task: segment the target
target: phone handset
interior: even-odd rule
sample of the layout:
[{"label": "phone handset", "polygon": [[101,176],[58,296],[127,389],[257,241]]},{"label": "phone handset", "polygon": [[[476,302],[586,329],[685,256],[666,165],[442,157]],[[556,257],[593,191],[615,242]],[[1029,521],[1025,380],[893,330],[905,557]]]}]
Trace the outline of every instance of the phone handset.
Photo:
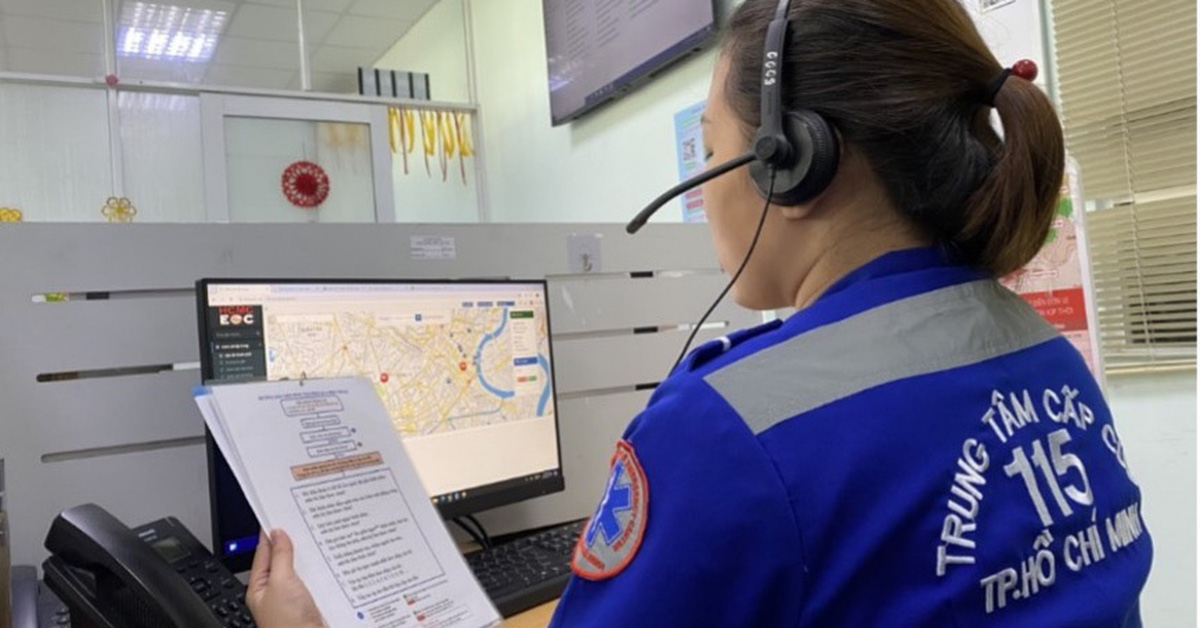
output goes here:
[{"label": "phone handset", "polygon": [[225,624],[214,614],[214,610],[165,557],[145,540],[102,508],[94,504],[86,504],[64,511],[53,521],[44,545],[53,554],[44,565],[47,583],[72,609],[72,613],[83,612],[102,626],[106,623],[114,628],[138,626],[177,626],[181,628],[218,628]]}]

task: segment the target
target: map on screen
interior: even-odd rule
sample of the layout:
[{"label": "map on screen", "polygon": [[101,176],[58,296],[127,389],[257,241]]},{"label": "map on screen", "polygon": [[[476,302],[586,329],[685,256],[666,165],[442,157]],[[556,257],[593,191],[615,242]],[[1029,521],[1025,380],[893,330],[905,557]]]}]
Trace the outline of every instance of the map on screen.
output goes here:
[{"label": "map on screen", "polygon": [[364,376],[373,381],[399,432],[407,437],[546,415],[551,396],[546,329],[531,310],[494,306],[457,308],[400,316],[363,310],[320,314],[268,314],[265,323],[267,379],[314,377]]}]

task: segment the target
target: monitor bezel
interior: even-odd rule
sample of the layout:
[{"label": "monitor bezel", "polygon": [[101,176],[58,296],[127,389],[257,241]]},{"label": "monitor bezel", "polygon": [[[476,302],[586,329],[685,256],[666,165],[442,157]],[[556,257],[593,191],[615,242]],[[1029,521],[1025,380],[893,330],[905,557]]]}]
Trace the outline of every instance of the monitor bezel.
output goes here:
[{"label": "monitor bezel", "polygon": [[[213,362],[209,350],[208,317],[208,288],[213,285],[278,284],[336,284],[459,285],[509,285],[532,284],[541,286],[546,315],[548,360],[550,368],[551,399],[554,407],[555,439],[557,454],[557,472],[554,476],[526,481],[512,479],[478,487],[474,490],[483,492],[460,499],[435,505],[443,519],[451,519],[559,492],[565,490],[558,383],[553,349],[552,316],[550,311],[548,283],[546,279],[483,279],[301,278],[259,278],[204,278],[196,281],[197,320],[202,384],[208,385],[213,379]],[[205,438],[213,553],[230,571],[239,572],[250,569],[253,553],[246,552],[230,556],[224,556],[223,542],[230,540],[221,537],[219,524],[222,514],[218,498],[218,465],[229,466],[206,425]]]}]

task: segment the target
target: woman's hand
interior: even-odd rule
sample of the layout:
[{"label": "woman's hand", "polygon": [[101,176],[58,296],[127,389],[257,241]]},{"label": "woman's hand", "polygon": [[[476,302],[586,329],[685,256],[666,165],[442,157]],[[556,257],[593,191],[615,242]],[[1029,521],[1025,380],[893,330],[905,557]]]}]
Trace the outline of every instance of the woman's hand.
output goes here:
[{"label": "woman's hand", "polygon": [[246,598],[246,602],[258,626],[262,628],[324,628],[320,613],[307,588],[294,571],[294,550],[291,540],[283,530],[274,530],[269,540],[264,533],[260,533],[260,541],[253,560]]}]

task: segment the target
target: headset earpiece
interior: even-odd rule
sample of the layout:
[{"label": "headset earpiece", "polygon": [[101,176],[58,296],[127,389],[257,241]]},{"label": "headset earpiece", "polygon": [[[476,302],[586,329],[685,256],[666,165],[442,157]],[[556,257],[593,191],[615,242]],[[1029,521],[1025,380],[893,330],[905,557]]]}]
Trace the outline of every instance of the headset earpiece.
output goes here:
[{"label": "headset earpiece", "polygon": [[839,164],[840,152],[838,139],[832,124],[812,110],[783,111],[782,92],[790,0],[778,0],[775,16],[767,28],[761,74],[760,128],[756,131],[749,152],[711,168],[673,187],[650,203],[631,220],[626,229],[629,234],[637,232],[655,212],[680,194],[705,182],[748,164],[759,194],[770,202],[765,205],[764,213],[770,205],[793,206],[812,200],[827,188],[835,175]]},{"label": "headset earpiece", "polygon": [[[775,205],[792,206],[804,203],[814,198],[827,188],[836,173],[840,157],[839,143],[832,125],[820,115],[810,110],[787,111],[782,118],[783,133],[788,143],[787,152],[790,158],[775,167],[774,192],[769,200]],[[750,173],[760,195],[765,199],[772,188],[772,167],[766,162],[757,160],[750,165]]]}]

